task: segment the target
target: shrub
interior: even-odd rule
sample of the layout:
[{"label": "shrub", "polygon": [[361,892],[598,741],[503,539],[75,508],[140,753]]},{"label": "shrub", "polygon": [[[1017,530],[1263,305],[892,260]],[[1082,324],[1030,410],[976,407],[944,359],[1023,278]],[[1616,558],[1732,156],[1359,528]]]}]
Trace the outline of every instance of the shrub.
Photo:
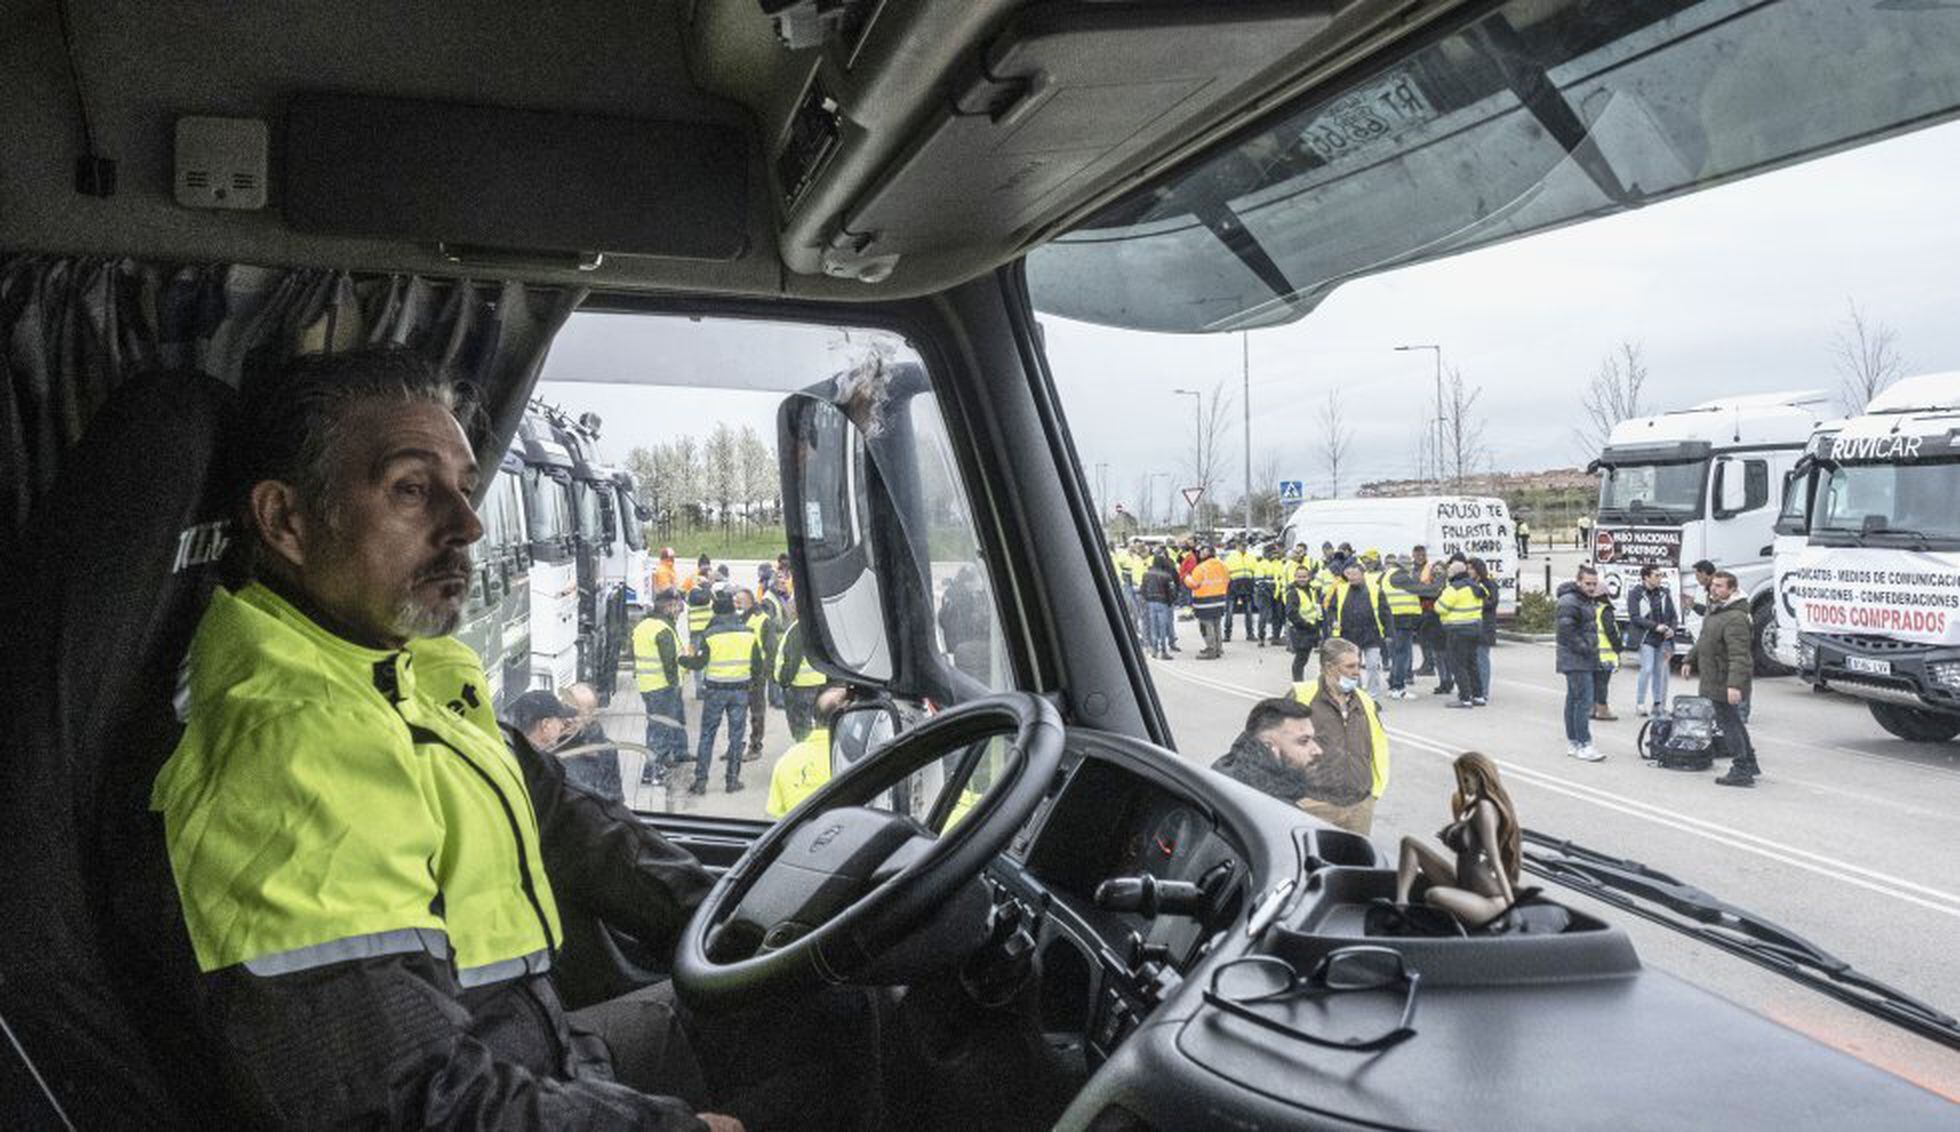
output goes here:
[{"label": "shrub", "polygon": [[1541,592],[1528,592],[1520,595],[1513,624],[1514,630],[1527,633],[1549,633],[1553,631],[1555,604],[1550,596]]}]

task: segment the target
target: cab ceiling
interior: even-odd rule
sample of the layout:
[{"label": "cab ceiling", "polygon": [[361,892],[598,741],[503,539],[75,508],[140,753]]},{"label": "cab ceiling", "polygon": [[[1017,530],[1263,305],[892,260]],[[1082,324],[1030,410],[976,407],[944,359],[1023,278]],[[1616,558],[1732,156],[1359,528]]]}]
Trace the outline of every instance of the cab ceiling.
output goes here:
[{"label": "cab ceiling", "polygon": [[[1120,3],[900,0],[788,4],[792,13],[842,15],[841,33],[793,50],[759,0],[630,0],[239,4],[191,0],[75,0],[66,11],[50,0],[0,1],[0,250],[305,265],[584,283],[603,289],[874,300],[936,291],[1003,263],[1258,111],[1457,4],[1321,0]],[[518,237],[501,243],[511,254],[459,263],[436,250],[455,233],[298,230],[281,207],[289,196],[281,144],[296,96],[345,94],[645,121],[713,124],[743,149],[739,251],[715,260],[608,252],[598,269],[578,270],[565,250],[527,245],[522,214],[501,219]],[[261,210],[201,210],[178,205],[173,194],[174,128],[183,115],[262,119],[271,133],[270,199]],[[112,196],[78,193],[75,164],[85,151],[82,105],[95,152],[116,162]],[[621,191],[619,185],[542,176],[554,210]],[[471,202],[482,185],[414,185]]]}]

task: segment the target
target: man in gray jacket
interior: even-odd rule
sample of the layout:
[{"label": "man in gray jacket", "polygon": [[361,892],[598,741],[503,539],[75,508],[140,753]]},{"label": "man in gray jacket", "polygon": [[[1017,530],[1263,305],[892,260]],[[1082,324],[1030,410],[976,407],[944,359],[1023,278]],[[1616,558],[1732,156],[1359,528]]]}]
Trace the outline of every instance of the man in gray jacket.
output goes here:
[{"label": "man in gray jacket", "polygon": [[1728,571],[1716,571],[1708,586],[1709,609],[1685,668],[1685,675],[1699,674],[1699,694],[1712,702],[1723,742],[1732,758],[1730,771],[1715,780],[1720,785],[1750,787],[1760,772],[1741,712],[1750,695],[1753,675],[1752,618],[1748,600],[1738,594],[1738,579]]}]

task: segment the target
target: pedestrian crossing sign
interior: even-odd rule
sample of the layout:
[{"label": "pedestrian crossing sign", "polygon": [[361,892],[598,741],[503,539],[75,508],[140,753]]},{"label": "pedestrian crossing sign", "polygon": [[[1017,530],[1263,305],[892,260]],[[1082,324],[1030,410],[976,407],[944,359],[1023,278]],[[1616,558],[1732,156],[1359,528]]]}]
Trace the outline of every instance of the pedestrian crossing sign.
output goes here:
[{"label": "pedestrian crossing sign", "polygon": [[1279,502],[1283,504],[1299,504],[1305,501],[1304,485],[1303,481],[1295,480],[1283,480],[1278,483]]}]

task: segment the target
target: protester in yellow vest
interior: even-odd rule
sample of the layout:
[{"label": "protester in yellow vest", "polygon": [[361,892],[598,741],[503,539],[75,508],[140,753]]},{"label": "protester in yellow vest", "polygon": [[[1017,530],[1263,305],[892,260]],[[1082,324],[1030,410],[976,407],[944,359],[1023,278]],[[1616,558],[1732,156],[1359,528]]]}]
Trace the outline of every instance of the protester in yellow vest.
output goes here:
[{"label": "protester in yellow vest", "polygon": [[1293,685],[1292,697],[1311,709],[1315,737],[1322,755],[1305,769],[1306,793],[1296,804],[1304,811],[1338,827],[1366,836],[1370,832],[1375,801],[1384,793],[1389,780],[1389,745],[1375,701],[1359,688],[1362,670],[1360,651],[1351,641],[1337,638],[1325,641],[1320,648],[1321,671],[1318,679]]},{"label": "protester in yellow vest", "polygon": [[697,745],[695,775],[690,794],[705,795],[713,760],[714,740],[725,719],[729,736],[726,758],[726,791],[733,794],[745,788],[740,776],[751,688],[762,679],[765,668],[759,636],[736,614],[734,596],[728,587],[718,585],[713,595],[713,616],[696,642],[695,651],[681,659],[682,666],[702,673],[704,686],[701,731]]},{"label": "protester in yellow vest", "polygon": [[778,759],[772,770],[765,814],[772,819],[781,818],[829,781],[832,774],[831,751],[831,724],[836,714],[848,701],[848,691],[843,685],[831,684],[821,688],[814,701],[812,725],[805,735]]},{"label": "protester in yellow vest", "polygon": [[636,625],[632,637],[636,689],[640,695],[647,716],[645,745],[652,751],[642,769],[641,780],[644,785],[663,780],[667,769],[684,761],[687,754],[684,707],[680,689],[680,646],[674,620],[680,608],[680,596],[677,590],[665,589],[654,594],[653,613]]}]

